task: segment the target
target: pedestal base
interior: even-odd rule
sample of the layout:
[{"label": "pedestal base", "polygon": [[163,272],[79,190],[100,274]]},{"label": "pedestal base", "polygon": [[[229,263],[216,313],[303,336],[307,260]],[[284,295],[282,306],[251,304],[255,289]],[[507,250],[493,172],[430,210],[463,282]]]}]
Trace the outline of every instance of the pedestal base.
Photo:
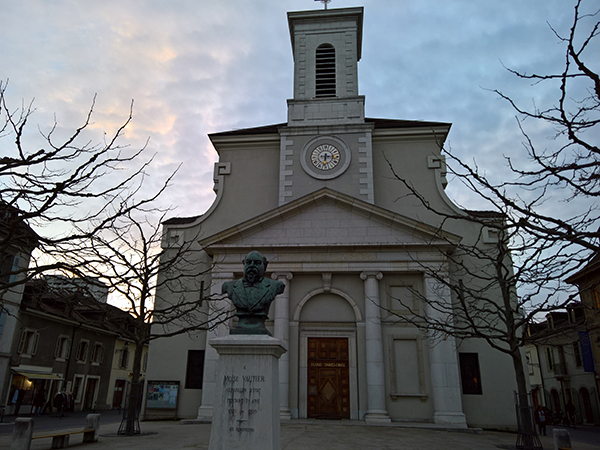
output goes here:
[{"label": "pedestal base", "polygon": [[263,335],[232,335],[214,339],[209,343],[219,354],[216,373],[216,382],[215,403],[213,407],[211,435],[209,450],[280,450],[280,424],[278,359],[286,350],[278,339]]}]

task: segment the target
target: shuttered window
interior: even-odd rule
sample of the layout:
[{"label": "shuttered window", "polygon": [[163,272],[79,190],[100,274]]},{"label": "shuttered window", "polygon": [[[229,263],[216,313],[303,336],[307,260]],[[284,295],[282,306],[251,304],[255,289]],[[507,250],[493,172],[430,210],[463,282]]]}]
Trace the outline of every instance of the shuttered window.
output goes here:
[{"label": "shuttered window", "polygon": [[321,44],[316,50],[316,79],[315,83],[316,89],[316,97],[319,98],[336,97],[336,81],[335,48],[329,44]]},{"label": "shuttered window", "polygon": [[21,335],[18,349],[18,353],[31,356],[36,355],[39,341],[39,334],[35,331],[26,329],[22,331]]}]

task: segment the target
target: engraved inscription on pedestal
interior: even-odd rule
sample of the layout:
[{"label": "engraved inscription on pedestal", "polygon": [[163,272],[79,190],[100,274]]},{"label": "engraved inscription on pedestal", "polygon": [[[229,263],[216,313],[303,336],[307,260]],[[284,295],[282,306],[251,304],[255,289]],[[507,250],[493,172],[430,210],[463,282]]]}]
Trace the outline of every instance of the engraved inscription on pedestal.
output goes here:
[{"label": "engraved inscription on pedestal", "polygon": [[230,435],[235,435],[241,438],[245,435],[250,435],[255,432],[255,427],[254,420],[259,412],[261,397],[261,390],[265,384],[265,376],[261,375],[237,375],[233,374],[223,376],[223,402],[227,407],[228,426],[227,430]]},{"label": "engraved inscription on pedestal", "polygon": [[217,369],[215,401],[209,450],[280,450],[279,394],[278,360],[285,350],[280,341],[267,335],[245,335],[241,334],[221,337],[211,340],[211,344],[219,354]]}]

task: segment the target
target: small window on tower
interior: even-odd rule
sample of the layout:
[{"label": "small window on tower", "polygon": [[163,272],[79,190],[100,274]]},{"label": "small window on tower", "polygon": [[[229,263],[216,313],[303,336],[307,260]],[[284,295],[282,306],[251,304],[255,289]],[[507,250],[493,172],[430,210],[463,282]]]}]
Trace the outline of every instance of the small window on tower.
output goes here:
[{"label": "small window on tower", "polygon": [[316,50],[316,97],[319,98],[336,97],[336,82],[335,49],[331,44],[321,44]]}]

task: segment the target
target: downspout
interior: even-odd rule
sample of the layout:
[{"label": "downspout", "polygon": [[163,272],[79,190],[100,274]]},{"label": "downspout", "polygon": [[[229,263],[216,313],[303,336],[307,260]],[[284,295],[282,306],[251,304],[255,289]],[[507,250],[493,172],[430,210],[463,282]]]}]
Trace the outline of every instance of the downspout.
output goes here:
[{"label": "downspout", "polygon": [[547,407],[548,406],[546,400],[546,393],[543,374],[541,361],[540,357],[539,348],[537,343],[533,343],[536,350],[536,354],[538,359],[538,366],[540,371],[540,375],[542,391],[543,402],[543,406]]},{"label": "downspout", "polygon": [[[66,383],[68,383],[69,375],[69,371],[71,364],[71,360],[74,356],[73,353],[74,341],[74,337],[76,332],[82,325],[80,322],[77,326],[73,327],[72,333],[71,336],[71,345],[69,351],[69,358],[67,359],[67,363],[65,371],[65,386],[63,387],[63,391],[66,387]],[[75,395],[74,393],[73,399],[75,399]]]}]

